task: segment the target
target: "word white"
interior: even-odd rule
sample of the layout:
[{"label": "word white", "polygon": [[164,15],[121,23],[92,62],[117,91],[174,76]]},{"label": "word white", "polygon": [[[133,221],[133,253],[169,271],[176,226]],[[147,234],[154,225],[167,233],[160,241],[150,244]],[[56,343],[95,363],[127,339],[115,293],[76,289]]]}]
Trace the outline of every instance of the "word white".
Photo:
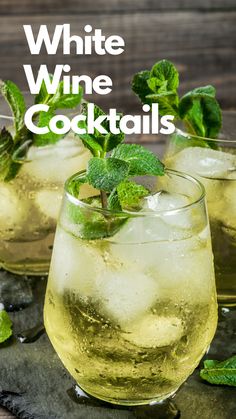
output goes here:
[{"label": "word white", "polygon": [[[138,134],[142,133],[149,134],[159,134],[159,114],[158,104],[152,104],[151,115],[128,115],[122,116],[117,114],[117,110],[113,108],[109,110],[109,115],[100,116],[94,119],[94,104],[90,103],[88,107],[87,117],[85,115],[81,114],[77,115],[71,120],[65,115],[56,115],[52,117],[49,123],[49,126],[41,127],[36,126],[33,121],[34,114],[41,112],[48,112],[50,106],[43,104],[34,105],[27,110],[25,114],[25,124],[30,131],[36,134],[43,135],[48,133],[51,131],[56,134],[63,135],[67,133],[71,130],[75,133],[80,135],[88,133],[93,135],[96,129],[102,134],[106,135],[109,132],[101,125],[105,120],[109,122],[109,131],[116,135],[122,132],[126,134]],[[166,115],[161,117],[160,121],[162,126],[160,130],[160,133],[165,134],[172,134],[176,128],[171,121],[174,119],[174,115]],[[87,119],[87,129],[78,127],[79,121],[84,121]],[[150,106],[146,104],[142,108],[144,112],[150,112]],[[60,127],[58,126],[58,122],[62,123]],[[117,127],[117,123],[119,123],[119,127]]]},{"label": "word white", "polygon": [[[56,55],[61,38],[63,43],[63,54],[68,56],[71,52],[71,43],[75,44],[76,54],[79,55],[91,55],[94,47],[95,54],[104,55],[107,53],[111,55],[118,55],[123,53],[125,44],[124,39],[118,35],[112,35],[106,38],[102,33],[101,29],[94,29],[94,35],[85,35],[83,39],[81,36],[70,34],[70,24],[65,24],[61,25],[56,25],[51,39],[46,25],[40,25],[40,26],[36,40],[34,36],[31,25],[23,25],[29,48],[32,55],[38,55],[44,43],[48,55]],[[91,33],[93,29],[91,25],[86,25],[83,30],[87,33]]]},{"label": "word white", "polygon": [[41,86],[44,81],[48,94],[55,94],[59,84],[61,76],[63,80],[63,93],[66,94],[71,94],[69,93],[77,94],[79,91],[80,82],[84,82],[84,90],[85,94],[92,94],[94,90],[94,92],[98,94],[103,95],[109,94],[112,90],[112,81],[110,77],[106,75],[99,75],[93,80],[87,75],[80,75],[82,76],[75,75],[71,76],[67,75],[62,76],[62,72],[68,73],[72,69],[68,64],[64,65],[59,64],[55,66],[55,69],[52,78],[50,77],[46,64],[41,64],[38,73],[36,80],[31,65],[23,65],[25,73],[31,94],[38,94]]}]

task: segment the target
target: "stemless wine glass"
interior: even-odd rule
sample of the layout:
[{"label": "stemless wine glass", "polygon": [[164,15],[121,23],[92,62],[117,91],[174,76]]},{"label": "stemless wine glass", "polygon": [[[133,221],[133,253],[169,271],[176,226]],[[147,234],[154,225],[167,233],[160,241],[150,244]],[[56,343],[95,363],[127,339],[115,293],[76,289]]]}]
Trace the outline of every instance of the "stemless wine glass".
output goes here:
[{"label": "stemless wine glass", "polygon": [[[15,177],[10,181],[4,181],[0,174],[0,266],[12,272],[20,274],[42,275],[48,273],[57,218],[60,206],[64,183],[67,178],[79,170],[85,169],[90,153],[83,146],[80,140],[70,133],[64,138],[60,140],[55,144],[37,147],[31,146],[24,160],[19,159],[20,169]],[[5,115],[0,115],[0,128],[6,127],[9,131],[13,131],[13,117],[7,116],[7,110]],[[3,99],[0,103],[0,110],[5,112]],[[31,95],[26,95],[27,102],[31,99]]]},{"label": "stemless wine glass", "polygon": [[236,305],[236,126],[235,124],[236,112],[233,111],[223,112],[223,125],[221,133],[217,139],[203,138],[188,134],[181,130],[177,129],[170,139],[167,150],[165,162],[168,167],[186,172],[196,177],[202,182],[205,187],[211,228],[216,278],[216,282],[218,297],[218,301],[224,305],[229,306]]},{"label": "stemless wine glass", "polygon": [[73,187],[82,175],[75,175],[67,181],[55,239],[46,295],[44,316],[47,333],[60,359],[82,389],[91,395],[111,403],[125,405],[138,405],[161,401],[172,395],[194,370],[212,340],[217,325],[217,309],[213,262],[208,220],[205,207],[204,190],[200,183],[187,175],[168,170],[164,177],[143,177],[138,181],[151,191],[150,196],[144,199],[140,210],[115,213],[98,206],[99,199],[93,196],[85,200],[78,198]]}]

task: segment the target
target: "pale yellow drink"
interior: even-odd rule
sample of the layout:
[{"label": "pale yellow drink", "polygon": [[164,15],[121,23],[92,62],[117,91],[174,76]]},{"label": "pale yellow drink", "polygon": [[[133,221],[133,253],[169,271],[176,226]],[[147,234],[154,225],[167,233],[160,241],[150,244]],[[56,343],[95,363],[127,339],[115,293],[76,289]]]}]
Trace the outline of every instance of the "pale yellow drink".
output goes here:
[{"label": "pale yellow drink", "polygon": [[[67,369],[83,389],[94,396],[113,403],[128,405],[144,404],[154,400],[159,401],[174,393],[178,388],[194,370],[212,340],[216,328],[217,312],[214,275],[210,237],[203,197],[199,202],[194,204],[190,197],[192,182],[178,175],[169,174],[159,187],[166,192],[147,198],[146,204],[147,212],[133,215],[112,237],[94,240],[87,240],[81,237],[82,226],[71,219],[69,208],[73,205],[89,219],[95,210],[87,205],[80,207],[80,201],[66,193],[56,235],[45,302],[45,326],[50,339],[56,351]],[[110,222],[106,213],[103,222]],[[98,212],[97,217],[101,220],[102,215]],[[173,194],[172,188],[178,191]],[[184,195],[180,191],[185,190]]]},{"label": "pale yellow drink", "polygon": [[181,170],[194,176],[201,181],[205,188],[212,236],[212,240],[216,277],[217,292],[219,302],[225,305],[236,305],[236,141],[218,140],[208,140],[215,148],[205,148],[198,146],[203,139],[196,137],[192,137],[180,132],[172,138],[166,156],[165,163],[168,167],[177,170]]},{"label": "pale yellow drink", "polygon": [[6,269],[17,273],[42,275],[48,272],[51,255],[56,223],[60,207],[63,187],[66,178],[76,172],[85,168],[90,157],[90,153],[85,149],[80,141],[69,135],[64,139],[55,144],[42,147],[31,146],[25,160],[16,177],[10,182],[0,181],[0,265]]}]

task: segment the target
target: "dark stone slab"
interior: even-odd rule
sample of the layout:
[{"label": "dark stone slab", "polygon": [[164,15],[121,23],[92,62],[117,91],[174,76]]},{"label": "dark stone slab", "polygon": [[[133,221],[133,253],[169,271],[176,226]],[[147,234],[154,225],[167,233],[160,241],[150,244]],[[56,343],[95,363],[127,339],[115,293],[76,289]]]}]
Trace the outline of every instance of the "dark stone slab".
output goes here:
[{"label": "dark stone slab", "polygon": [[[0,287],[0,301],[3,297],[2,291],[6,286],[7,277],[13,288],[13,294],[23,302],[24,309],[10,312],[14,325],[14,336],[7,344],[3,344],[0,349],[0,405],[5,406],[20,419],[117,419],[148,418],[161,418],[166,419],[173,418],[174,405],[170,405],[167,414],[157,412],[154,406],[148,410],[141,408],[135,409],[119,408],[103,403],[95,402],[91,399],[87,399],[84,404],[80,404],[78,399],[72,396],[72,388],[75,383],[63,366],[45,334],[33,343],[23,344],[18,341],[15,336],[23,330],[32,328],[42,322],[43,301],[46,282],[46,278],[19,278],[1,271],[0,276],[0,283],[5,285]],[[181,413],[181,419],[199,418],[204,419],[232,419],[236,417],[236,392],[235,388],[220,386],[212,386],[205,383],[199,378],[199,369],[197,369],[178,392],[173,401]],[[236,310],[225,312],[220,311],[219,326],[214,340],[210,348],[208,358],[224,359],[236,353]],[[8,294],[8,303],[11,308],[11,302]],[[18,280],[18,287],[14,284]]]}]

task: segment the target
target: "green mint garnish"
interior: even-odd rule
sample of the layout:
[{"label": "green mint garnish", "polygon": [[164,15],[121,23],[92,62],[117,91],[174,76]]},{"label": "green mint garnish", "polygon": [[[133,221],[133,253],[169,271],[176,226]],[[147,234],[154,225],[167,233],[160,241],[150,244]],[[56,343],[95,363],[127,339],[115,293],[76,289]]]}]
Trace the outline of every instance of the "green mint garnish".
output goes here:
[{"label": "green mint garnish", "polygon": [[[194,89],[180,98],[178,94],[178,88],[179,82],[178,71],[172,63],[166,60],[163,60],[156,63],[150,71],[146,70],[136,74],[133,78],[132,85],[132,89],[139,97],[142,103],[146,104],[158,103],[160,115],[170,114],[174,116],[176,121],[181,120],[185,123],[187,130],[190,134],[202,137],[216,138],[220,131],[222,124],[221,110],[215,96],[215,88],[212,86],[205,86]],[[214,142],[209,142],[209,147],[215,147]]]},{"label": "green mint garnish", "polygon": [[12,322],[10,318],[5,310],[0,310],[0,343],[2,343],[8,339],[12,334]]},{"label": "green mint garnish", "polygon": [[204,361],[204,369],[201,370],[200,373],[201,378],[212,384],[221,385],[236,386],[236,356],[233,356],[226,361],[208,360]]},{"label": "green mint garnish", "polygon": [[[84,207],[80,207],[68,202],[67,205],[67,212],[70,220],[79,226],[77,233],[81,239],[91,240],[100,239],[107,237],[113,236],[121,227],[127,220],[127,217],[121,214],[115,216],[107,213],[105,217],[102,212],[96,211],[92,211]],[[83,200],[84,203],[90,205],[91,207],[102,208],[100,197],[92,197]]]},{"label": "green mint garnish", "polygon": [[114,188],[116,188],[119,184],[121,182],[128,176],[129,170],[129,164],[125,161],[120,159],[114,158],[105,158],[93,157],[88,161],[87,176],[88,182],[95,188],[107,192],[112,192]]},{"label": "green mint garnish", "polygon": [[14,117],[14,123],[15,133],[14,142],[17,142],[24,131],[25,131],[24,118],[26,107],[23,95],[19,89],[13,82],[9,81],[0,81],[0,91],[1,93],[8,103],[11,109],[13,117]]},{"label": "green mint garnish", "polygon": [[201,88],[195,89],[183,96],[180,101],[179,106],[179,114],[180,118],[186,121],[189,128],[193,135],[196,134],[202,137],[215,138],[217,137],[222,125],[221,111],[218,103],[215,98],[215,89],[211,86],[206,86],[205,88]]},{"label": "green mint garnish", "polygon": [[81,238],[90,240],[107,237],[114,235],[128,218],[128,213],[120,212],[123,210],[136,209],[141,210],[140,203],[142,198],[150,193],[146,188],[135,182],[133,178],[146,175],[155,176],[160,176],[164,175],[164,166],[158,158],[150,151],[140,145],[132,144],[124,144],[124,134],[115,135],[109,131],[109,124],[105,112],[95,105],[94,110],[95,115],[102,117],[101,122],[102,126],[106,129],[106,134],[101,134],[95,131],[94,135],[88,134],[87,117],[87,104],[83,111],[86,116],[84,123],[79,123],[80,127],[85,128],[87,134],[79,135],[85,145],[91,152],[93,156],[88,162],[87,171],[83,174],[68,181],[67,186],[70,193],[78,198],[80,188],[82,184],[87,183],[94,187],[100,193],[100,197],[93,197],[83,201],[98,208],[102,208],[106,211],[94,212],[83,206],[76,206],[70,203],[68,205],[68,213],[69,217],[74,223],[78,224],[79,235]]},{"label": "green mint garnish", "polygon": [[[124,139],[124,135],[115,135],[109,132],[109,125],[105,112],[95,105],[94,109],[94,113],[103,117],[102,126],[106,129],[107,133],[102,135],[96,131],[92,136],[87,133],[83,135],[79,135],[85,145],[95,157],[91,158],[88,164],[86,176],[89,184],[100,191],[103,207],[107,207],[116,210],[122,209],[122,204],[119,200],[118,186],[121,182],[130,181],[129,177],[151,175],[158,176],[164,174],[164,166],[160,161],[153,153],[142,146],[134,144],[126,144],[122,143]],[[88,132],[87,120],[83,122],[83,126]],[[130,194],[130,204],[132,205],[134,195]],[[84,109],[84,113],[87,117],[87,105]],[[110,193],[112,197],[107,199],[106,193]],[[112,150],[111,155],[106,154]],[[127,204],[128,197],[126,197]]]},{"label": "green mint garnish", "polygon": [[[38,116],[38,124],[37,122],[38,127],[43,127],[47,126],[49,130],[50,131],[46,134],[32,134],[33,138],[33,144],[36,146],[44,146],[50,144],[54,144],[64,136],[57,134],[56,134],[49,129],[49,123],[51,119],[55,115],[54,111],[50,110],[46,113],[47,112],[40,112]],[[58,128],[62,125],[58,123]]]},{"label": "green mint garnish", "polygon": [[[89,134],[87,133],[79,136],[83,143],[85,147],[89,149],[93,155],[98,157],[102,157],[108,152],[115,148],[119,144],[124,141],[125,136],[122,132],[116,135],[110,132],[109,131],[109,122],[107,118],[100,124],[107,132],[107,134],[101,134],[96,128],[94,134]],[[87,129],[87,120],[88,104],[85,103],[83,106],[83,110],[82,114],[86,116],[86,120],[78,123],[79,127]],[[103,110],[96,105],[94,105],[94,118],[103,117],[103,118],[107,115]]]},{"label": "green mint garnish", "polygon": [[64,85],[63,81],[61,81],[58,86],[56,93],[53,95],[48,96],[48,99],[44,103],[48,104],[51,108],[52,109],[56,110],[57,109],[73,109],[77,107],[80,104],[83,97],[83,90],[81,86],[80,85],[77,94],[73,94],[72,92],[66,95],[63,91]]},{"label": "green mint garnish", "polygon": [[120,183],[117,188],[117,194],[119,202],[122,208],[131,209],[136,209],[140,208],[140,199],[146,196],[151,192],[142,185],[140,185],[134,182],[126,180]]},{"label": "green mint garnish", "polygon": [[6,129],[7,128],[3,128],[0,133],[0,179],[4,179],[8,172],[9,168],[11,164],[11,158],[14,146],[14,142],[12,136]]},{"label": "green mint garnish", "polygon": [[166,60],[162,60],[154,65],[150,71],[143,71],[136,74],[133,79],[132,84],[132,89],[139,97],[144,104],[146,103],[151,104],[157,102],[159,103],[159,109],[160,115],[171,114],[178,118],[178,104],[179,100],[177,90],[179,83],[179,79],[178,72],[174,65],[170,62]]},{"label": "green mint garnish", "polygon": [[125,162],[129,163],[129,175],[131,176],[154,175],[154,176],[163,175],[164,171],[164,166],[156,156],[149,150],[140,145],[134,144],[121,144],[116,147],[112,153],[112,158],[120,159],[125,161]]},{"label": "green mint garnish", "polygon": [[[14,121],[14,133],[12,136],[6,129],[1,131],[0,136],[0,178],[5,181],[9,181],[14,178],[17,174],[25,157],[30,145],[40,146],[44,146],[55,143],[63,137],[50,131],[48,134],[40,135],[31,133],[26,127],[24,123],[24,119],[26,108],[24,98],[19,88],[12,81],[0,81],[0,92],[9,104]],[[38,126],[48,126],[50,119],[56,114],[56,110],[61,109],[73,109],[81,103],[84,90],[80,86],[77,94],[63,94],[63,82],[59,83],[57,90],[55,94],[48,94],[44,81],[41,86],[39,94],[35,98],[35,104],[43,103],[49,106],[49,112],[40,112],[35,117],[35,121]]]}]

